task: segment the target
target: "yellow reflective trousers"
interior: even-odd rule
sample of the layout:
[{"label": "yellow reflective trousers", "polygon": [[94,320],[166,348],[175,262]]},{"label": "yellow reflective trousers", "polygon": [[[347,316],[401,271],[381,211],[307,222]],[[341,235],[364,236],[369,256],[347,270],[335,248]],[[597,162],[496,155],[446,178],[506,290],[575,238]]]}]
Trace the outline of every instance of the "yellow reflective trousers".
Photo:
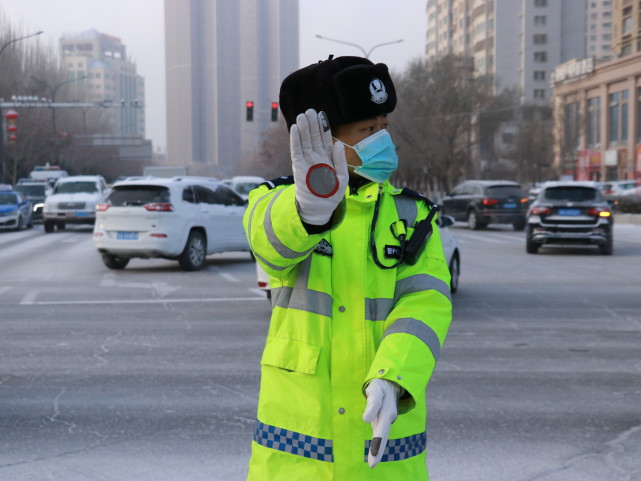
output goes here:
[{"label": "yellow reflective trousers", "polygon": [[[329,231],[310,235],[301,222],[296,209],[294,184],[262,186],[251,193],[243,225],[256,258],[269,274],[272,297],[272,318],[261,363],[262,374],[258,410],[248,477],[249,481],[340,481],[379,480],[419,481],[428,479],[426,464],[426,411],[425,392],[451,321],[450,277],[436,225],[417,261],[412,266],[404,262],[393,268],[384,269],[377,265],[392,266],[399,261],[398,236],[404,225],[410,239],[416,222],[427,217],[430,206],[420,198],[385,184],[370,183],[348,194],[333,215]],[[367,452],[372,435],[371,426],[361,420],[366,403],[364,389],[374,377],[396,382],[405,390],[399,402],[399,416],[391,428],[390,438],[381,463],[371,470],[367,463]],[[371,253],[370,230],[378,197],[379,207],[374,233],[376,256]]]}]

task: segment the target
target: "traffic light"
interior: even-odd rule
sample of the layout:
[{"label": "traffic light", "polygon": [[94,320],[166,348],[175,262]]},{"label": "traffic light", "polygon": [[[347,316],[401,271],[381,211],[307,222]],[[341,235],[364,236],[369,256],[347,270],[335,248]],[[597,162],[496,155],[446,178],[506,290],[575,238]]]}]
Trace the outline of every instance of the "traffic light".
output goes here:
[{"label": "traffic light", "polygon": [[272,102],[271,105],[271,121],[273,122],[277,122],[278,120],[278,102]]},{"label": "traffic light", "polygon": [[254,113],[254,102],[252,101],[247,101],[246,104],[246,120],[249,121],[253,121]]}]

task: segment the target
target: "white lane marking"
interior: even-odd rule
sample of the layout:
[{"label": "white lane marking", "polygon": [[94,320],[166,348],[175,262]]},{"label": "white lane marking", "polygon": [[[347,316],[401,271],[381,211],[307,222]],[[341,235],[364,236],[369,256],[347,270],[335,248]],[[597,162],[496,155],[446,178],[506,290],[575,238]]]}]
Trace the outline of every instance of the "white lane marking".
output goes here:
[{"label": "white lane marking", "polygon": [[11,257],[24,252],[27,251],[39,249],[53,243],[59,243],[69,238],[74,236],[74,234],[68,234],[64,235],[56,234],[42,234],[44,236],[32,238],[13,246],[0,250],[0,257]]},{"label": "white lane marking", "polygon": [[10,286],[6,286],[4,287],[0,287],[0,295],[5,293],[6,292],[12,289],[12,287]]},{"label": "white lane marking", "polygon": [[232,275],[224,272],[217,272],[218,275],[223,278],[229,281],[230,282],[238,283],[241,282],[240,279],[239,279]]},{"label": "white lane marking", "polygon": [[491,237],[490,235],[463,233],[456,232],[456,234],[460,239],[493,243],[501,244],[510,243],[514,243],[516,239],[512,238],[503,238]]},{"label": "white lane marking", "polygon": [[220,302],[253,301],[265,301],[264,295],[260,297],[232,298],[195,298],[173,299],[150,299],[128,300],[117,299],[111,300],[96,300],[68,301],[64,300],[60,301],[46,301],[30,302],[29,305],[84,305],[121,304],[156,304],[179,303],[194,303],[203,302],[207,303]]},{"label": "white lane marking", "polygon": [[241,282],[238,278],[228,273],[224,272],[221,268],[217,267],[212,268],[216,274],[230,282],[238,283]]},{"label": "white lane marking", "polygon": [[25,295],[20,303],[22,305],[29,305],[37,303],[35,302],[34,302],[37,297],[39,293],[40,292],[36,290],[30,292]]},{"label": "white lane marking", "polygon": [[103,275],[100,283],[100,287],[136,288],[148,289],[152,289],[161,296],[164,296],[172,293],[180,289],[179,287],[159,281],[147,282],[126,282],[118,281],[114,273],[108,272]]},{"label": "white lane marking", "polygon": [[4,233],[0,238],[0,244],[2,244],[10,242],[21,239],[26,237],[30,237],[34,235],[32,230],[25,230],[21,232],[10,232]]}]

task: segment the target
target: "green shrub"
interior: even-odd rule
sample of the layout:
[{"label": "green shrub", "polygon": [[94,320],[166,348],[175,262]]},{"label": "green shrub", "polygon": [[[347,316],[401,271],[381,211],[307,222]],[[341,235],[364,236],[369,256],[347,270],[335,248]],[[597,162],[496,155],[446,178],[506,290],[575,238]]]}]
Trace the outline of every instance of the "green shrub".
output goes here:
[{"label": "green shrub", "polygon": [[616,212],[621,213],[628,213],[641,214],[641,196],[630,196],[628,197],[619,197],[618,202],[616,206]]}]

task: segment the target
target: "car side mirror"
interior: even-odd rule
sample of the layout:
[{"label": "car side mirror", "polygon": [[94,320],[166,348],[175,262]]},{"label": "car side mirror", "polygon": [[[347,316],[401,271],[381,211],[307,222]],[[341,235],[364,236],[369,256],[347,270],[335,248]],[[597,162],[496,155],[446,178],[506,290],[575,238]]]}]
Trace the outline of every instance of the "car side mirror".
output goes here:
[{"label": "car side mirror", "polygon": [[455,224],[455,219],[452,217],[448,215],[443,215],[439,217],[439,226],[442,227],[449,227]]}]

